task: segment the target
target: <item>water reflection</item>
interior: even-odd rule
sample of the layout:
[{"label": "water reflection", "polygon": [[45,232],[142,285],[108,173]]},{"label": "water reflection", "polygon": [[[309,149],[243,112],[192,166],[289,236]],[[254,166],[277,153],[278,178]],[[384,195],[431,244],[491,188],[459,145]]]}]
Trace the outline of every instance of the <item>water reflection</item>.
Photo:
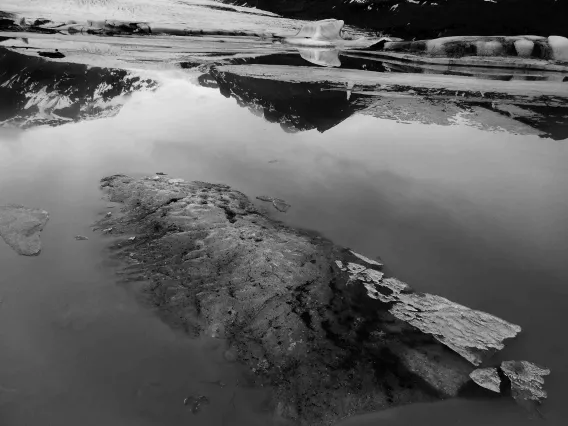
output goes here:
[{"label": "water reflection", "polygon": [[224,76],[215,78],[219,86],[219,91],[226,97],[233,97],[241,107],[245,107],[255,115],[263,116],[268,122],[279,123],[283,130],[289,132],[304,131],[314,129],[324,132],[334,127],[352,115],[358,110],[363,109],[365,105],[358,104],[355,97],[349,98],[345,91],[333,90],[329,85],[313,83],[294,84],[273,80],[242,77],[235,74],[225,74]]},{"label": "water reflection", "polygon": [[[102,176],[119,172],[135,175],[162,171],[179,178],[228,183],[253,197],[264,194],[284,199],[293,206],[287,213],[272,213],[291,224],[320,231],[337,242],[373,256],[380,255],[392,272],[418,289],[440,294],[472,307],[489,311],[523,326],[524,332],[502,355],[507,359],[524,357],[552,368],[553,375],[547,385],[551,397],[542,409],[546,418],[557,423],[568,415],[563,403],[563,380],[568,379],[568,347],[554,327],[565,322],[568,236],[564,221],[568,215],[568,145],[533,136],[484,131],[457,121],[450,127],[415,121],[410,125],[372,115],[354,114],[363,98],[319,87],[240,78],[214,83],[210,77],[200,79],[213,88],[196,87],[177,74],[154,92],[136,92],[115,117],[54,127],[33,128],[18,134],[0,132],[0,193],[2,200],[45,208],[53,218],[44,235],[44,254],[35,260],[17,258],[6,246],[0,249],[1,290],[4,303],[0,310],[1,364],[14,367],[0,370],[0,383],[6,388],[20,390],[1,406],[8,424],[17,426],[42,421],[59,425],[86,424],[223,424],[224,412],[237,424],[268,424],[268,414],[254,414],[253,409],[262,407],[258,393],[246,411],[241,409],[248,394],[237,394],[236,411],[231,411],[231,388],[195,388],[221,379],[236,385],[236,372],[217,366],[220,349],[182,339],[137,306],[125,289],[114,286],[111,270],[100,267],[104,241],[76,242],[72,235],[88,233],[88,225],[106,206],[98,198],[97,180]],[[412,406],[348,421],[344,425],[428,423],[463,424],[531,424],[529,418],[504,398],[493,401],[453,401],[427,406]],[[184,411],[183,398],[207,391],[217,399],[197,417]],[[278,121],[303,132],[288,133],[264,118],[267,110]],[[262,118],[238,107],[238,103],[260,109]]]},{"label": "water reflection", "polygon": [[[214,68],[198,80],[203,87],[218,87],[223,96],[236,98],[238,104],[250,110],[253,114],[263,116],[267,121],[280,123],[285,131],[304,131],[316,128],[321,132],[328,131],[352,115],[358,113],[400,122],[445,125],[466,125],[492,131],[499,130],[516,134],[535,135],[560,140],[568,138],[568,106],[550,105],[540,102],[528,102],[523,98],[502,101],[481,97],[466,99],[458,92],[441,95],[420,95],[410,88],[402,87],[398,90],[380,93],[358,90],[351,84],[340,84],[317,82],[293,82],[239,74],[237,66],[229,71],[219,71]],[[296,66],[301,58],[286,53],[255,58],[252,62],[266,65],[281,64]]]},{"label": "water reflection", "polygon": [[337,67],[341,66],[341,62],[339,59],[339,51],[336,49],[298,49],[301,57],[310,63],[322,66],[331,67]]},{"label": "water reflection", "polygon": [[[480,98],[464,99],[459,92],[437,96],[419,94],[408,88],[382,93],[357,90],[353,84],[311,83],[296,83],[240,75],[236,72],[218,72],[214,69],[198,77],[198,82],[205,87],[218,87],[222,94],[234,97],[240,105],[249,109],[253,114],[263,116],[267,121],[279,123],[284,131],[293,132],[317,129],[324,133],[352,115],[358,113],[410,123],[450,125],[469,125],[488,130],[503,130],[517,134],[531,134],[562,140],[568,137],[568,107],[557,104],[553,106],[537,101],[528,102],[523,98],[501,101]],[[131,92],[153,88],[158,84],[154,80],[125,70],[51,61],[0,47],[0,96],[0,123],[26,128],[39,125],[60,125],[65,123],[116,115]],[[298,66],[304,66],[309,63],[325,66],[381,72],[425,72],[427,69],[393,69],[389,61],[382,58],[369,58],[358,54],[326,49],[302,49],[297,53],[281,53],[229,60],[229,63]],[[478,69],[476,77],[488,78],[495,69],[483,72]]]},{"label": "water reflection", "polygon": [[125,70],[91,67],[80,64],[55,62],[19,53],[0,47],[0,124],[17,126],[22,128],[40,125],[59,125],[69,122],[100,118],[116,114],[125,101],[125,96],[135,91],[154,86],[155,82],[146,78],[141,78]]}]

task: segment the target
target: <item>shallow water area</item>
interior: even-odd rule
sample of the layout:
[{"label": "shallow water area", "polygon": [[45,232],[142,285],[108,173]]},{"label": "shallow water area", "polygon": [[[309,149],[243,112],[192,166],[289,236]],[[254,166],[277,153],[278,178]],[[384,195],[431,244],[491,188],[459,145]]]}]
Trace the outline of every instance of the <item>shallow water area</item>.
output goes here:
[{"label": "shallow water area", "polygon": [[[100,177],[117,172],[136,175],[160,172],[186,179],[228,183],[252,197],[266,194],[286,200],[292,207],[287,213],[271,212],[290,224],[314,230],[370,256],[380,255],[388,269],[421,290],[433,292],[520,324],[525,332],[504,351],[504,358],[522,356],[551,367],[553,374],[547,382],[550,398],[542,409],[550,423],[563,417],[561,382],[566,373],[566,346],[553,330],[563,322],[568,272],[562,255],[568,247],[568,235],[562,225],[567,216],[568,150],[566,144],[532,136],[519,136],[461,126],[411,125],[357,114],[323,134],[315,130],[291,134],[220,95],[216,89],[201,88],[173,75],[157,91],[135,93],[116,117],[59,126],[1,131],[1,200],[48,209],[52,218],[42,236],[44,251],[38,258],[22,258],[2,244],[2,306],[0,311],[4,365],[1,375],[4,415],[11,420],[5,424],[29,424],[32,418],[50,418],[59,424],[71,424],[86,412],[96,412],[87,421],[115,424],[156,424],[184,422],[183,398],[199,380],[217,380],[223,369],[211,361],[206,347],[172,332],[114,282],[111,268],[104,266],[105,239],[88,231],[98,212],[112,211],[100,197],[96,183]],[[455,424],[462,411],[444,410],[446,424]],[[486,406],[500,411],[511,403],[501,400]],[[216,391],[227,405],[231,395],[224,389]],[[519,410],[507,410],[518,425]],[[75,234],[88,235],[89,241],[75,241]],[[137,393],[152,393],[150,400],[141,400]],[[212,425],[205,406],[203,423]]]},{"label": "shallow water area", "polygon": [[[494,360],[527,359],[552,369],[545,386],[550,395],[537,414],[524,411],[509,398],[492,397],[482,393],[432,404],[416,404],[344,419],[339,426],[430,424],[435,425],[560,425],[568,416],[563,386],[568,378],[568,344],[562,337],[562,327],[568,320],[568,267],[564,259],[568,248],[568,115],[566,105],[547,105],[508,99],[465,98],[465,92],[428,94],[409,87],[390,92],[342,84],[254,77],[232,68],[228,71],[193,68],[195,57],[180,59],[188,49],[203,55],[227,54],[229,48],[214,49],[215,39],[187,48],[176,38],[174,60],[161,70],[118,71],[91,67],[86,82],[77,88],[72,76],[86,73],[87,66],[56,60],[50,69],[42,62],[24,64],[26,81],[1,74],[0,94],[0,205],[15,203],[47,210],[51,217],[41,236],[43,249],[39,257],[21,257],[0,241],[0,424],[10,426],[37,424],[76,425],[276,425],[267,401],[271,390],[256,385],[242,366],[226,359],[224,341],[211,338],[192,339],[162,322],[153,310],[139,302],[137,283],[122,284],[115,273],[120,267],[107,249],[111,238],[91,231],[93,222],[119,207],[100,198],[99,179],[117,172],[137,177],[165,173],[170,177],[228,184],[245,193],[272,216],[292,226],[317,231],[337,243],[384,262],[386,271],[421,291],[430,292],[519,324],[524,330]],[[325,55],[267,51],[280,49],[259,43],[255,56],[233,62],[248,65],[315,66],[305,59],[326,60]],[[369,62],[341,54],[341,69],[371,68]],[[280,200],[291,207],[282,210],[255,197]],[[384,73],[409,69],[387,69],[382,62],[372,70]],[[207,400],[196,413],[190,401],[203,401]],[[24,46],[25,41],[9,39],[10,46]],[[4,58],[14,64],[16,49]],[[127,39],[118,38],[107,43],[126,44]]]},{"label": "shallow water area", "polygon": [[[80,161],[71,166],[45,160],[53,155],[62,159],[62,153],[45,152],[30,163],[18,154],[32,159],[15,145],[21,142],[20,135],[2,131],[2,162],[7,161],[14,166],[3,175],[0,200],[31,205],[44,205],[52,217],[42,235],[43,251],[38,257],[20,257],[5,244],[0,244],[0,364],[0,418],[3,425],[24,425],[42,423],[64,425],[107,425],[218,424],[264,424],[271,418],[259,411],[265,398],[265,391],[250,388],[248,373],[225,358],[225,341],[208,338],[191,340],[180,331],[170,329],[148,308],[138,303],[137,283],[121,284],[113,272],[119,266],[107,252],[108,241],[91,231],[90,225],[105,213],[117,210],[101,199],[97,186],[85,181],[95,176],[83,175],[80,170],[85,163]],[[206,396],[210,402],[196,414],[183,401],[193,396]],[[49,176],[56,178],[47,187],[40,182]],[[45,165],[40,173],[31,172],[38,166],[35,160]],[[89,240],[75,240],[76,235],[86,236]],[[66,177],[58,172],[64,169],[70,172]]]}]

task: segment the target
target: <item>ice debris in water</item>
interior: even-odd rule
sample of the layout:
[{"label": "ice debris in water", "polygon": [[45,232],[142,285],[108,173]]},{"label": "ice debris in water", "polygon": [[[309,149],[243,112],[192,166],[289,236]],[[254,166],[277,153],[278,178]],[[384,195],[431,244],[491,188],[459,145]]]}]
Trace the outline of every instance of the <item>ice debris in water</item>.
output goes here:
[{"label": "ice debris in water", "polygon": [[399,319],[408,323],[423,332],[430,335],[443,344],[450,348],[474,365],[480,365],[488,353],[503,349],[505,339],[514,337],[521,331],[521,327],[484,312],[474,310],[439,296],[423,293],[416,293],[406,283],[394,278],[383,279],[383,273],[354,263],[349,263],[346,268],[350,275],[349,282],[358,280],[365,286],[368,296],[385,303],[393,303],[389,312]]},{"label": "ice debris in water", "polygon": [[547,392],[543,389],[544,381],[543,376],[550,375],[550,370],[545,368],[540,367],[533,363],[526,361],[504,361],[501,365],[501,369],[511,382],[511,389],[513,398],[517,400],[531,400],[539,402],[547,397]]},{"label": "ice debris in water", "polygon": [[[368,47],[375,42],[364,37],[354,39],[344,38],[342,32],[344,25],[344,21],[333,19],[326,19],[318,21],[307,22],[295,36],[282,39],[283,43],[306,47],[344,47],[348,46],[355,47]],[[323,60],[328,63],[327,66],[338,66],[328,62],[331,57],[324,57],[330,53],[328,52],[317,61]],[[339,58],[331,60],[339,62]]]},{"label": "ice debris in water", "polygon": [[274,198],[273,197],[265,196],[257,196],[256,198],[259,200],[267,202],[272,202]]},{"label": "ice debris in water", "polygon": [[302,58],[311,63],[322,66],[331,67],[341,67],[341,62],[339,58],[339,49],[320,49],[314,48],[308,49],[304,48],[298,50]]},{"label": "ice debris in water", "polygon": [[40,233],[48,222],[49,216],[48,212],[44,210],[29,208],[19,205],[8,205],[6,206],[0,206],[0,235],[9,246],[20,255],[32,256],[40,254],[41,246]]},{"label": "ice debris in water", "polygon": [[287,212],[291,205],[288,204],[284,201],[280,199],[276,199],[273,201],[273,205],[278,211],[283,212]]},{"label": "ice debris in water", "polygon": [[540,367],[533,363],[526,361],[503,361],[499,367],[476,369],[470,375],[471,379],[480,386],[498,393],[501,393],[502,380],[499,371],[509,379],[511,394],[514,399],[518,402],[534,401],[538,403],[547,398],[547,392],[543,389],[544,381],[543,376],[550,375],[550,369]]},{"label": "ice debris in water", "polygon": [[295,37],[298,38],[309,38],[315,40],[325,41],[342,40],[341,31],[344,25],[344,21],[332,19],[319,20],[321,21],[310,22],[304,25]]},{"label": "ice debris in water", "polygon": [[376,261],[369,258],[365,256],[350,250],[351,255],[352,254],[361,260],[362,260],[367,263],[373,265],[380,267],[383,266],[382,263]]},{"label": "ice debris in water", "polygon": [[477,384],[482,387],[490,390],[499,394],[500,390],[501,380],[497,368],[483,368],[481,369],[476,369],[470,374],[470,378]]},{"label": "ice debris in water", "polygon": [[268,196],[257,196],[256,198],[259,200],[266,202],[271,202],[276,209],[281,212],[286,212],[291,206],[281,199]]}]

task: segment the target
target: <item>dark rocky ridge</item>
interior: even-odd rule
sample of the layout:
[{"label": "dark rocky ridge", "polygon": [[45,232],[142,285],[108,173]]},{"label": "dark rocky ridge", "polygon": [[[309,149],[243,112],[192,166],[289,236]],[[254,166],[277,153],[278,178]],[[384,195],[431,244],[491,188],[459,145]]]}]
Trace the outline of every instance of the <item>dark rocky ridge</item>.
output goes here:
[{"label": "dark rocky ridge", "polygon": [[474,367],[502,348],[503,340],[516,336],[520,328],[490,315],[472,310],[439,297],[415,292],[399,280],[383,277],[380,263],[338,246],[317,234],[289,228],[258,211],[245,195],[224,185],[185,181],[158,175],[152,178],[134,179],[121,174],[102,179],[101,184],[110,201],[123,203],[122,212],[103,218],[96,227],[115,236],[114,255],[127,264],[121,272],[124,280],[141,282],[146,299],[170,325],[181,328],[191,335],[205,334],[226,339],[229,345],[227,357],[240,360],[251,369],[257,383],[269,383],[275,387],[271,405],[277,418],[311,426],[329,425],[351,414],[384,409],[396,405],[458,396]]},{"label": "dark rocky ridge", "polygon": [[[343,19],[348,24],[372,29],[408,39],[417,38],[431,38],[455,35],[509,35],[530,34],[546,36],[553,35],[568,36],[568,27],[565,20],[568,15],[568,5],[565,1],[547,0],[424,0],[413,2],[401,0],[244,0],[245,4],[280,14],[286,17],[306,19],[319,19],[330,18]],[[227,3],[233,3],[233,0],[223,0]]]}]

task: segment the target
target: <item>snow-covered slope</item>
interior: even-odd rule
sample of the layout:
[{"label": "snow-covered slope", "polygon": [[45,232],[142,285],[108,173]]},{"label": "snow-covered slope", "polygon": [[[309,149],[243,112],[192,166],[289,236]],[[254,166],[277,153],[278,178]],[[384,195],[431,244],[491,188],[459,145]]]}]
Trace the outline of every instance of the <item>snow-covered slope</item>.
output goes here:
[{"label": "snow-covered slope", "polygon": [[104,19],[143,22],[149,22],[156,25],[170,25],[186,28],[210,30],[215,29],[249,31],[277,31],[293,32],[298,30],[300,24],[296,21],[281,18],[272,13],[250,8],[225,5],[219,2],[207,0],[3,0],[0,10],[15,13],[19,16],[35,19],[39,17],[57,22],[65,22],[71,20],[79,22]]}]

